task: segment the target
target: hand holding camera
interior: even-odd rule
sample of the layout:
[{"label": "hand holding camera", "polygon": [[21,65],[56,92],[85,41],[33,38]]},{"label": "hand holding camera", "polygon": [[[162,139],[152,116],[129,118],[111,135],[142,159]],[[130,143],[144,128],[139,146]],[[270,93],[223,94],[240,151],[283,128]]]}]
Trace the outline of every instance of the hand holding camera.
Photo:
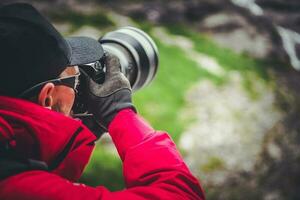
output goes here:
[{"label": "hand holding camera", "polygon": [[86,83],[88,90],[86,94],[86,99],[88,111],[93,114],[95,119],[107,129],[109,124],[117,113],[121,110],[127,108],[135,109],[132,103],[131,96],[131,90],[130,83],[124,75],[120,70],[120,64],[119,59],[115,56],[110,54],[106,54],[105,59],[106,71],[104,84],[100,84],[96,82],[91,78],[82,70],[82,74],[86,77]]}]

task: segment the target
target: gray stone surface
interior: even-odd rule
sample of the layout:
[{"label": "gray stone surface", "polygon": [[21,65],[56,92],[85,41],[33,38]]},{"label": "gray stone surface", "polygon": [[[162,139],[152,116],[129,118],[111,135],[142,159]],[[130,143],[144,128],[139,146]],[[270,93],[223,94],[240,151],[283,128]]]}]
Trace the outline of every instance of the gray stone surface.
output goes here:
[{"label": "gray stone surface", "polygon": [[[270,35],[267,31],[258,30],[256,26],[254,25],[244,17],[236,13],[222,12],[206,17],[202,22],[201,28],[209,32],[214,41],[223,47],[232,49],[238,53],[246,53],[253,56],[257,58],[267,58],[272,52],[275,47]],[[212,30],[216,30],[219,29],[219,31],[210,31]]]},{"label": "gray stone surface", "polygon": [[[208,81],[201,82],[188,92],[187,100],[196,117],[195,121],[183,134],[180,141],[180,147],[184,150],[184,154],[187,162],[195,174],[196,174],[206,183],[215,185],[226,184],[228,176],[237,171],[250,172],[253,170],[262,146],[263,140],[266,133],[282,116],[281,112],[276,108],[275,101],[274,90],[262,81],[256,78],[253,82],[255,89],[260,94],[254,100],[243,87],[242,76],[237,72],[230,74],[230,82],[223,86],[216,86],[212,83]],[[271,147],[273,153],[277,155],[276,147]]]}]

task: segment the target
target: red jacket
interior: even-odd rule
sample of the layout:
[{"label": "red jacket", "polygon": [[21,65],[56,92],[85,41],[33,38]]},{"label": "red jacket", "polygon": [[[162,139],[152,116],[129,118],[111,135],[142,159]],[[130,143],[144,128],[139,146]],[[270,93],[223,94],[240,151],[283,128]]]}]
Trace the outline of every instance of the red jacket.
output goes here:
[{"label": "red jacket", "polygon": [[43,161],[49,166],[54,166],[53,170],[49,171],[39,170],[31,170],[10,176],[0,181],[0,199],[29,200],[41,199],[48,200],[71,199],[69,200],[85,199],[126,199],[134,200],[157,199],[171,200],[182,199],[204,199],[204,195],[199,183],[189,170],[176,149],[175,145],[170,138],[167,133],[155,131],[135,113],[129,109],[121,111],[114,119],[109,127],[109,132],[123,162],[123,170],[126,187],[123,191],[111,192],[103,186],[95,187],[90,187],[83,184],[73,183],[80,177],[94,147],[95,136],[79,121],[70,118],[37,105],[21,100],[4,97],[0,97],[0,144],[8,143],[22,157]]}]

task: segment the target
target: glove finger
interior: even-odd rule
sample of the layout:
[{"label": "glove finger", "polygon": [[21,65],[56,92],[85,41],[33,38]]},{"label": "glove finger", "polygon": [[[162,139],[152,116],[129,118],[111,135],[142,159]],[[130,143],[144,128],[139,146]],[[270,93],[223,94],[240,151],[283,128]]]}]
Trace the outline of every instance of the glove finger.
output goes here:
[{"label": "glove finger", "polygon": [[121,69],[119,60],[116,56],[109,54],[106,57],[106,74],[107,78],[113,76],[111,75],[117,72],[120,72],[120,67]]}]

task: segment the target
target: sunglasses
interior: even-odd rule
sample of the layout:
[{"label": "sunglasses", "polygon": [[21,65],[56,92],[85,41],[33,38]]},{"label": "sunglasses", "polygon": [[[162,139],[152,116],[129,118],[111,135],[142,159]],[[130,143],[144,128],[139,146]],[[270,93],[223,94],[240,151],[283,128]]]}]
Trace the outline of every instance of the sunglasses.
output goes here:
[{"label": "sunglasses", "polygon": [[76,94],[78,91],[79,83],[79,79],[80,73],[77,73],[77,74],[70,76],[61,78],[53,79],[43,82],[39,83],[36,85],[26,90],[20,95],[18,96],[21,98],[27,98],[32,97],[47,83],[53,83],[55,86],[62,85],[72,88],[75,92]]}]

